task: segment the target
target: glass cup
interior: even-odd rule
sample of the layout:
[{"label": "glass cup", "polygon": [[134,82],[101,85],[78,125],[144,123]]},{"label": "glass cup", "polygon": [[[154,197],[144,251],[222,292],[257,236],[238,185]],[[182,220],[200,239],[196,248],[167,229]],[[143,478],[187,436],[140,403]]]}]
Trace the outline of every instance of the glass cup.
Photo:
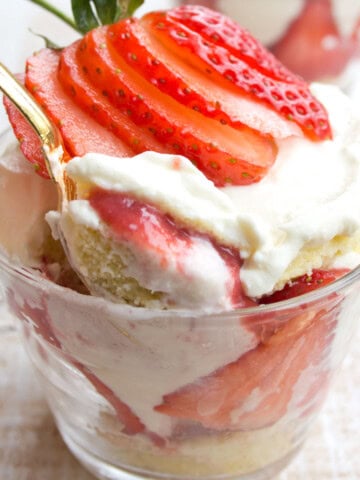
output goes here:
[{"label": "glass cup", "polygon": [[[16,318],[20,333],[32,361],[39,373],[48,402],[66,444],[83,465],[100,479],[125,480],[148,478],[182,480],[209,479],[269,480],[285,467],[301,448],[353,337],[360,312],[360,267],[329,286],[307,295],[275,304],[209,315],[200,312],[151,310],[116,304],[79,293],[52,283],[37,272],[15,264],[5,256],[0,256],[6,306]],[[249,29],[281,58],[280,47],[286,47],[286,32],[308,0],[211,0],[196,2],[221,10]],[[310,72],[308,80],[330,80],[346,86],[347,91],[359,82],[347,83],[348,72],[358,72],[359,50],[351,42],[346,59],[335,72]],[[341,0],[353,19],[358,19],[354,0]],[[167,0],[160,8],[188,2],[179,0]],[[327,38],[325,53],[333,53],[331,38]],[[296,14],[284,13],[290,4],[298,9]],[[275,21],[269,21],[268,11],[274,14],[281,10]],[[147,6],[159,8],[159,2],[150,1]],[[319,68],[320,63],[307,61],[308,65]]]},{"label": "glass cup", "polygon": [[297,298],[268,305],[210,315],[199,312],[152,310],[111,303],[103,299],[84,295],[50,282],[38,273],[12,263],[2,255],[0,263],[8,308],[17,319],[20,332],[30,357],[40,375],[47,399],[59,429],[67,445],[84,466],[100,479],[230,479],[263,480],[271,478],[287,465],[303,444],[310,426],[322,405],[332,379],[349,347],[360,313],[360,267],[328,286]]}]

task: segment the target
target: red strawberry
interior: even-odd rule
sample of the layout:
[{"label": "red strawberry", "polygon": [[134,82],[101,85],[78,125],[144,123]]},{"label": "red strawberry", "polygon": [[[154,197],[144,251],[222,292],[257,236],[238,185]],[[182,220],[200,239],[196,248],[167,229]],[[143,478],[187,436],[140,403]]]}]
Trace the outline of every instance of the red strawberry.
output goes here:
[{"label": "red strawberry", "polygon": [[[283,69],[277,68],[276,61],[263,59],[263,55],[271,55],[260,46],[256,49],[256,42],[239,27],[237,27],[238,33],[234,33],[235,24],[230,32],[234,39],[229,41],[225,36],[216,35],[219,21],[219,14],[210,11],[202,7],[194,7],[190,6],[172,10],[168,12],[151,13],[142,18],[142,23],[147,30],[175,55],[187,62],[200,71],[207,77],[211,77],[216,82],[237,94],[246,94],[252,96],[254,102],[260,102],[266,104],[286,118],[293,120],[303,129],[304,133],[314,140],[321,140],[331,137],[331,130],[325,109],[311,94],[307,86],[294,75],[289,72],[288,77]],[[201,27],[203,19],[195,19],[201,15],[205,16],[207,24],[205,28]],[[203,35],[199,34],[198,29],[205,31]],[[248,36],[252,39],[246,43]],[[287,78],[281,81],[277,78]]]},{"label": "red strawberry", "polygon": [[[32,324],[37,336],[41,337],[48,343],[59,350],[63,348],[55,333],[49,316],[47,310],[47,301],[46,297],[43,298],[39,307],[34,307],[25,301],[18,300],[23,294],[26,299],[30,293],[26,291],[22,292],[17,285],[16,294],[9,288],[7,294],[8,301],[13,313],[23,321]],[[132,435],[140,432],[144,432],[145,428],[137,416],[133,413],[129,407],[125,404],[95,375],[84,365],[67,355],[69,361],[85,376],[98,392],[102,396],[112,405],[119,419],[124,426],[124,433]],[[41,353],[44,355],[45,350]]]},{"label": "red strawberry", "polygon": [[240,27],[236,22],[222,14],[205,8],[199,9],[190,6],[171,10],[168,13],[168,18],[178,22],[190,29],[199,33],[204,39],[217,45],[226,48],[230,53],[236,57],[241,58],[258,71],[263,73],[273,79],[293,84],[305,85],[304,80],[289,71],[277,58],[270,54],[264,46],[245,29]]},{"label": "red strawberry", "polygon": [[[109,29],[108,38],[127,64],[158,89],[171,97],[181,104],[207,117],[215,120],[222,125],[228,125],[237,130],[238,140],[239,145],[248,145],[251,141],[255,144],[259,143],[251,129],[257,130],[257,135],[263,134],[278,138],[301,134],[300,129],[293,123],[285,120],[267,107],[263,106],[244,96],[237,95],[216,85],[201,73],[176,57],[146,32],[139,22],[129,20],[112,25]],[[264,153],[259,152],[258,156],[264,156],[267,152],[263,147]],[[246,159],[246,149],[242,154]]]},{"label": "red strawberry", "polygon": [[[74,104],[64,91],[57,78],[57,72],[59,60],[59,53],[49,49],[45,49],[28,59],[25,85],[43,108],[49,117],[60,130],[66,149],[71,156],[82,155],[90,151],[95,151],[112,155],[123,156],[131,155],[132,151],[111,133],[100,126]],[[15,107],[8,103],[8,110],[14,129],[23,135],[21,144],[26,156],[29,160],[39,162],[43,160],[37,155],[33,158],[33,151],[37,148],[38,144],[32,131],[28,129],[27,123],[24,119],[14,112]],[[41,171],[46,172],[43,162],[40,166]]]},{"label": "red strawberry", "polygon": [[[264,304],[268,304],[291,299],[328,285],[349,272],[349,270],[343,269],[319,270],[315,269],[312,273],[301,276],[292,280],[281,289],[269,295],[262,297],[259,303]],[[287,310],[282,310],[283,314],[276,317],[270,313],[267,319],[267,314],[264,315],[264,321],[259,322],[257,317],[253,318],[249,317],[245,323],[248,329],[257,334],[260,342],[265,342],[283,326],[287,314]]]},{"label": "red strawberry", "polygon": [[283,36],[272,48],[272,52],[290,69],[299,74],[309,81],[326,77],[339,75],[356,52],[359,52],[358,38],[355,31],[351,37],[345,38],[341,36],[333,14],[331,0],[305,0],[303,9],[299,16],[292,22]]},{"label": "red strawberry", "polygon": [[[301,129],[313,140],[329,139],[331,132],[326,113],[321,104],[312,97],[305,83],[283,67],[247,32],[220,14],[199,6],[188,6],[161,13],[149,14],[139,20],[125,20],[116,25],[91,30],[84,38],[59,53],[46,49],[29,60],[25,84],[59,128],[63,136],[64,145],[70,156],[83,154],[90,151],[120,156],[128,156],[148,149],[185,155],[209,178],[218,186],[248,184],[260,180],[267,172],[275,160],[277,152],[276,140],[292,135],[303,135]],[[22,127],[16,127],[20,138],[24,136],[23,152],[34,162],[43,162],[31,131],[29,138]]]},{"label": "red strawberry", "polygon": [[267,304],[289,299],[308,293],[321,287],[328,285],[349,272],[349,269],[332,269],[330,270],[314,270],[311,274],[307,274],[292,280],[281,290],[275,292],[268,296],[262,298],[261,303]]},{"label": "red strawberry", "polygon": [[[147,75],[141,77],[123,60],[122,55],[135,55],[132,42],[127,42],[125,37],[122,45],[116,51],[111,41],[113,35],[107,26],[93,31],[86,35],[77,48],[77,64],[68,57],[73,54],[74,45],[63,52],[59,73],[59,78],[68,91],[77,92],[72,98],[83,108],[87,105],[87,110],[105,126],[111,121],[103,118],[108,111],[115,132],[121,135],[122,122],[117,120],[120,114],[125,114],[144,137],[149,136],[151,131],[152,137],[143,150],[168,151],[187,156],[210,178],[219,186],[226,183],[245,184],[260,179],[272,164],[276,155],[276,145],[268,138],[244,126],[239,132],[204,118],[192,109],[185,108],[173,99],[163,94],[148,82]],[[108,101],[121,112],[116,115],[112,113],[114,109],[109,106]],[[97,100],[95,112],[90,110],[95,98]]]},{"label": "red strawberry", "polygon": [[[199,422],[205,427],[217,430],[234,429],[251,429],[262,428],[279,420],[286,412],[290,401],[295,401],[293,397],[294,388],[301,375],[307,375],[305,370],[318,367],[316,388],[320,390],[327,384],[328,372],[323,363],[326,359],[333,334],[342,297],[334,295],[332,300],[327,303],[326,307],[314,305],[297,314],[291,309],[280,315],[278,323],[270,322],[270,326],[260,345],[237,360],[210,375],[165,396],[162,404],[156,407],[156,411],[178,418]],[[319,287],[320,276],[328,281],[331,275],[333,280],[344,274],[343,269],[327,274],[315,273],[312,288]],[[308,389],[314,392],[313,377],[309,372]],[[254,324],[266,323],[266,316],[253,319]],[[304,390],[304,397],[298,401],[302,406],[309,393]]]},{"label": "red strawberry", "polygon": [[124,425],[123,433],[131,435],[144,432],[145,428],[139,418],[133,413],[131,409],[116,396],[114,392],[86,367],[79,362],[73,361],[74,366],[86,377],[100,395],[105,398],[114,409],[120,422]]},{"label": "red strawberry", "polygon": [[[161,144],[154,139],[149,132],[142,132],[129,117],[129,114],[113,106],[108,99],[108,94],[103,90],[96,89],[89,81],[89,72],[90,68],[99,76],[99,66],[95,67],[95,61],[96,57],[92,59],[91,67],[87,67],[78,58],[78,50],[83,45],[77,42],[62,50],[58,71],[58,78],[65,91],[81,109],[112,133],[128,145],[128,151],[132,151],[132,153],[139,153],[145,150],[150,150],[163,151]],[[133,103],[132,107],[137,108]]]},{"label": "red strawberry", "polygon": [[116,413],[118,419],[123,426],[122,431],[124,434],[131,435],[135,435],[139,433],[145,434],[157,447],[164,447],[165,443],[164,439],[160,437],[156,434],[146,429],[145,427],[137,415],[132,411],[130,407],[126,404],[105,384],[88,368],[79,362],[72,360],[73,365],[83,374],[101,396],[106,399],[113,408]]}]

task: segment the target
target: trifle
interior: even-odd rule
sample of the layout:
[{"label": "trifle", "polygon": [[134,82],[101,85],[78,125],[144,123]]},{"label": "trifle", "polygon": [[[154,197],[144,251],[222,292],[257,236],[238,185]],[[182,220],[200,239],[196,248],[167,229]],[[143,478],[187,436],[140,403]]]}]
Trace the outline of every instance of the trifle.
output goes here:
[{"label": "trifle", "polygon": [[51,180],[40,140],[8,98],[4,100],[13,131],[1,139],[2,273],[9,307],[17,318],[27,349],[42,378],[48,401],[65,441],[82,463],[100,478],[269,479],[285,466],[300,448],[353,335],[359,315],[360,209],[358,200],[360,177],[360,121],[347,97],[334,86],[307,83],[284,67],[248,32],[223,15],[200,6],[185,6],[88,29],[76,43],[61,49],[45,48],[28,59],[22,82],[60,132],[67,162],[61,166],[75,193],[60,202],[56,186]]}]

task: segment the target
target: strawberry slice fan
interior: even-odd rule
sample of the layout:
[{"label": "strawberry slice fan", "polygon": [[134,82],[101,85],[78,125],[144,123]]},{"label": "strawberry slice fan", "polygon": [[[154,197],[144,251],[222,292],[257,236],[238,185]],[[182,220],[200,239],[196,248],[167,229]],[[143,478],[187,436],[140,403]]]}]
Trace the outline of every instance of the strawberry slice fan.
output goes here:
[{"label": "strawberry slice fan", "polygon": [[[229,19],[204,7],[184,6],[165,12],[150,13],[139,19],[129,19],[92,30],[81,39],[60,51],[45,49],[28,59],[24,82],[27,89],[31,92],[50,118],[59,128],[69,157],[83,155],[87,150],[123,157],[149,150],[186,155],[216,186],[249,184],[260,180],[274,163],[277,153],[277,140],[292,135],[305,136],[314,142],[332,138],[326,110],[311,94],[305,82],[285,68],[246,31]],[[24,154],[35,166],[40,174],[47,175],[38,141],[10,102],[5,99],[5,105]]]}]

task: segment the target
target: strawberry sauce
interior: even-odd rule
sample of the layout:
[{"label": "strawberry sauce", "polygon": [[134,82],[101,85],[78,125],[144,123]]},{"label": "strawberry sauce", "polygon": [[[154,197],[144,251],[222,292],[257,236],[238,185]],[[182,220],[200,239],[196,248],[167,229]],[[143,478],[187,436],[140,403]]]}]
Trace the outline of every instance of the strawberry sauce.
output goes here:
[{"label": "strawberry sauce", "polygon": [[240,277],[241,258],[237,250],[220,245],[209,235],[196,232],[177,224],[169,215],[163,213],[156,207],[138,200],[127,194],[99,189],[95,189],[90,193],[89,201],[103,222],[107,224],[118,240],[138,247],[142,251],[146,249],[161,258],[161,264],[165,269],[168,263],[169,255],[176,259],[178,272],[183,273],[184,259],[191,248],[196,238],[202,238],[209,241],[225,263],[230,275],[231,280],[228,285],[229,293],[234,308],[253,305],[252,301],[246,297],[241,286]]}]

